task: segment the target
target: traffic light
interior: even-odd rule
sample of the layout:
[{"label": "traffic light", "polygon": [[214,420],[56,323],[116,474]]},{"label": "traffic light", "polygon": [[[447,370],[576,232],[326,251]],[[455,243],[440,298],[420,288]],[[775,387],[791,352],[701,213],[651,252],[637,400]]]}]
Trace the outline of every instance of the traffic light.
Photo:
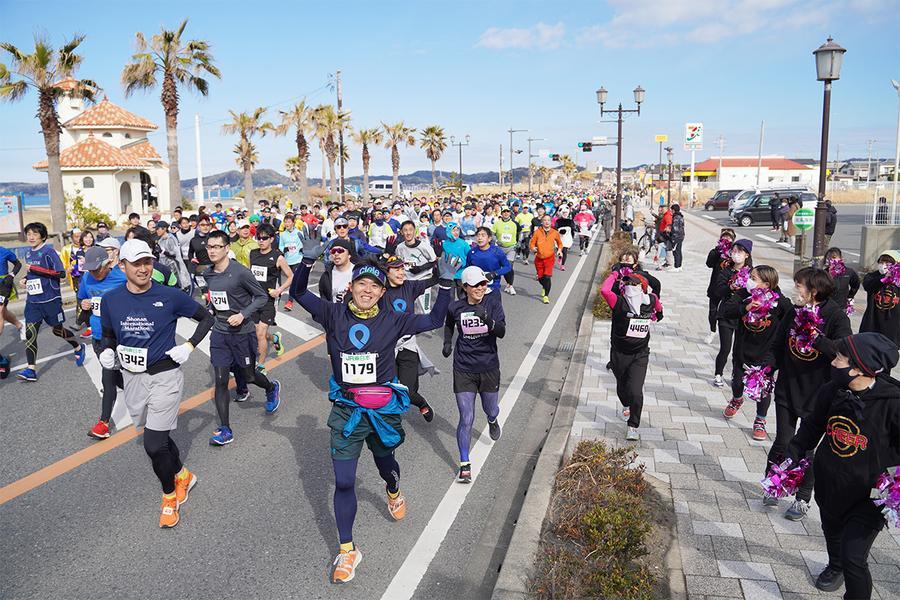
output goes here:
[{"label": "traffic light", "polygon": [[560,159],[560,155],[558,154],[549,154],[549,158],[553,161],[559,161]]},{"label": "traffic light", "polygon": [[592,142],[578,142],[578,147],[582,149],[583,152],[591,152],[592,150]]}]

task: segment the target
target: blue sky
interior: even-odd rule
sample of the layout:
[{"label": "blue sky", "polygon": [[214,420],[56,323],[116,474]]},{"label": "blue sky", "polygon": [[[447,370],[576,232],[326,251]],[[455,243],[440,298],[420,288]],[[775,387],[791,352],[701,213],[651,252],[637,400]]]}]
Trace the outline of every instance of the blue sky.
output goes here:
[{"label": "blue sky", "polygon": [[[575,144],[594,135],[615,136],[615,124],[600,124],[594,90],[603,84],[611,102],[632,102],[632,89],[639,84],[647,91],[641,114],[625,121],[624,164],[656,160],[655,133],[668,133],[680,160],[688,157],[680,142],[685,121],[703,121],[707,141],[697,160],[719,153],[712,142],[723,134],[726,155],[756,154],[761,119],[766,121],[764,153],[801,157],[818,157],[822,86],[816,79],[812,51],[830,35],[847,49],[841,79],[833,85],[831,155],[864,156],[869,138],[877,155],[893,157],[898,101],[889,79],[900,79],[900,38],[890,30],[900,12],[900,0],[699,0],[576,2],[497,1],[417,2],[140,2],[35,2],[0,0],[0,38],[27,50],[39,33],[58,45],[76,31],[84,34],[82,77],[97,80],[111,100],[163,126],[157,91],[125,99],[118,77],[131,54],[136,30],[150,35],[189,16],[187,36],[209,40],[224,77],[212,83],[208,99],[182,93],[179,133],[182,178],[195,176],[193,117],[201,114],[205,175],[236,168],[231,150],[235,140],[219,131],[227,112],[269,105],[271,117],[305,94],[313,105],[334,99],[325,85],[331,72],[343,70],[345,104],[359,128],[402,119],[415,128],[439,123],[450,134],[472,136],[464,155],[464,172],[498,169],[500,143],[508,153],[508,128],[529,129],[531,137],[547,139],[533,144],[534,153],[546,149],[615,166],[615,147],[580,154]],[[29,165],[43,158],[43,143],[35,117],[36,97],[32,94],[14,105],[0,103],[0,181],[42,181]],[[290,138],[267,138],[259,142],[260,167],[279,169],[294,150]],[[421,149],[402,148],[401,172],[430,167]],[[390,173],[389,151],[375,150],[371,173]],[[456,171],[458,155],[449,148],[438,168]],[[358,149],[352,147],[348,175],[362,173]],[[308,175],[320,174],[320,156],[314,150]],[[150,137],[164,156],[164,132]],[[527,134],[516,134],[519,149]]]}]

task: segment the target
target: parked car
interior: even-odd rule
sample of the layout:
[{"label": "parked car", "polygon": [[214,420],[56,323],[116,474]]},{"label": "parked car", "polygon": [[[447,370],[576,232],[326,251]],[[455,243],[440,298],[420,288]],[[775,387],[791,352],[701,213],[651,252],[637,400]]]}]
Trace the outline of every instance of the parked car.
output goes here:
[{"label": "parked car", "polygon": [[707,201],[703,208],[707,211],[720,210],[729,209],[729,201],[735,196],[743,190],[734,189],[732,190],[718,190],[711,199]]},{"label": "parked car", "polygon": [[770,204],[776,193],[779,195],[779,201],[784,198],[795,197],[799,199],[801,207],[813,205],[817,199],[815,194],[807,191],[799,192],[790,192],[782,190],[760,192],[751,197],[741,208],[734,209],[731,214],[731,221],[740,226],[747,226],[763,224],[771,224]]},{"label": "parked car", "polygon": [[810,191],[806,186],[783,186],[781,187],[757,188],[752,188],[743,190],[730,199],[728,207],[730,215],[735,210],[742,207],[754,196],[759,193],[768,192],[777,192],[782,195],[797,194]]}]

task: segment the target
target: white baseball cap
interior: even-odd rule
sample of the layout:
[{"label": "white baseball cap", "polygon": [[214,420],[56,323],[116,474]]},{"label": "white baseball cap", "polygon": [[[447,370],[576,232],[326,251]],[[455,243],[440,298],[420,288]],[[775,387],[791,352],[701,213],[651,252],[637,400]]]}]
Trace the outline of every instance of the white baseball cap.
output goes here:
[{"label": "white baseball cap", "polygon": [[121,244],[117,238],[112,236],[110,236],[100,241],[97,245],[101,247],[108,248],[113,248],[117,250],[121,249]]},{"label": "white baseball cap", "polygon": [[145,241],[133,238],[121,245],[120,252],[120,259],[133,263],[141,259],[149,257],[153,258],[154,256],[149,246]]},{"label": "white baseball cap", "polygon": [[463,284],[471,286],[474,286],[483,282],[487,282],[488,280],[483,270],[477,266],[473,265],[465,268],[462,272],[460,277]]}]

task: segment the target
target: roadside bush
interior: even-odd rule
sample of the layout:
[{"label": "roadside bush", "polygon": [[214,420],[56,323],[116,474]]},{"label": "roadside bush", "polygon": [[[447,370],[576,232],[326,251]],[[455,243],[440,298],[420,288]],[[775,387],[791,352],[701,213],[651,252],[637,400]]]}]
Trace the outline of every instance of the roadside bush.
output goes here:
[{"label": "roadside bush", "polygon": [[97,222],[104,221],[107,223],[113,223],[114,221],[111,216],[103,212],[98,208],[92,204],[84,200],[81,195],[66,196],[66,204],[67,220],[70,226],[82,229],[96,227]]},{"label": "roadside bush", "polygon": [[613,234],[611,242],[611,249],[608,262],[601,267],[601,274],[597,283],[597,291],[592,309],[593,314],[596,318],[607,320],[611,318],[611,309],[599,291],[602,284],[609,275],[611,271],[611,266],[618,261],[622,253],[633,245],[632,239],[629,233],[620,231]]},{"label": "roadside bush", "polygon": [[551,599],[602,598],[636,600],[650,599],[655,580],[647,567],[636,562],[648,553],[644,541],[652,528],[643,500],[648,488],[643,476],[643,468],[629,468],[635,454],[629,449],[611,449],[601,441],[584,440],[578,444],[571,458],[557,474],[554,493],[548,511],[548,522],[543,537],[530,594],[535,597]]}]

